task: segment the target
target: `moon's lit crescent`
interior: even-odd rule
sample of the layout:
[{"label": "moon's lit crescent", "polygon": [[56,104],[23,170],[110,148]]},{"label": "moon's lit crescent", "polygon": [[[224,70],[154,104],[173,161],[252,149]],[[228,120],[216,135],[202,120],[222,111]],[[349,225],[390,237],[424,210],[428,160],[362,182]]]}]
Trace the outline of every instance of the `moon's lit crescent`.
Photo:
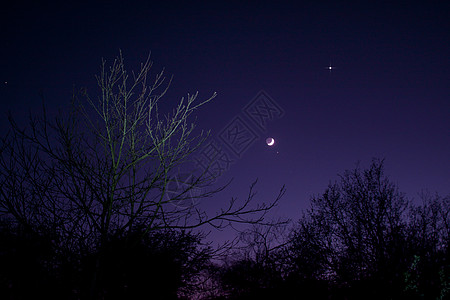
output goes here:
[{"label": "moon's lit crescent", "polygon": [[270,146],[274,145],[275,141],[274,139],[269,137],[269,138],[266,139],[266,142],[268,146]]}]

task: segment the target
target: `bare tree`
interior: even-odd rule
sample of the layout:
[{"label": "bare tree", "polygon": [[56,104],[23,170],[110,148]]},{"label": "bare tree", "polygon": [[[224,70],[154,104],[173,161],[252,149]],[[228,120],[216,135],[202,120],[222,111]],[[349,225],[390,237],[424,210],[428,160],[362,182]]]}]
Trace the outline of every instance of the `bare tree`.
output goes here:
[{"label": "bare tree", "polygon": [[409,264],[408,269],[405,273],[405,281],[406,285],[405,290],[413,296],[424,295],[438,299],[446,299],[450,293],[450,266],[449,262],[450,252],[450,226],[450,196],[442,197],[437,194],[433,195],[427,192],[422,192],[420,196],[422,200],[422,204],[417,206],[413,206],[410,213],[408,236],[409,243],[413,246],[410,252],[413,257],[408,259]]},{"label": "bare tree", "polygon": [[[392,296],[400,292],[403,282],[402,273],[406,268],[405,254],[408,250],[406,213],[409,203],[405,197],[389,179],[384,173],[383,160],[374,159],[368,169],[361,169],[358,165],[355,169],[346,171],[335,183],[330,183],[328,187],[323,194],[312,198],[311,207],[300,220],[297,229],[293,232],[291,244],[288,250],[291,267],[289,273],[303,280],[316,279],[330,283],[330,288],[346,289],[351,287],[351,292],[355,295],[369,291],[376,297],[384,297],[388,294]],[[383,292],[376,288],[377,284],[384,284]]]},{"label": "bare tree", "polygon": [[9,134],[3,138],[0,150],[0,211],[2,216],[11,218],[22,225],[50,230],[58,236],[57,244],[73,251],[89,251],[100,248],[113,236],[123,236],[137,229],[144,234],[158,230],[188,230],[206,225],[222,228],[234,222],[255,224],[263,222],[265,215],[278,201],[284,193],[284,186],[276,198],[269,203],[251,204],[255,195],[251,186],[249,196],[241,202],[233,198],[226,206],[210,216],[202,209],[198,201],[191,201],[189,205],[173,205],[192,196],[191,190],[200,186],[202,192],[194,197],[211,199],[224,188],[211,189],[212,178],[205,172],[190,175],[190,182],[175,194],[168,195],[168,187],[176,174],[179,166],[188,162],[193,152],[200,147],[208,135],[208,131],[195,134],[195,124],[190,121],[193,113],[215,97],[216,93],[205,100],[198,102],[198,92],[180,99],[171,112],[165,113],[161,102],[169,87],[171,80],[165,79],[163,70],[151,79],[150,72],[153,63],[149,59],[141,65],[137,73],[127,72],[121,52],[110,67],[103,60],[100,74],[96,77],[100,96],[92,98],[85,89],[75,93],[70,110],[53,119],[48,116],[44,105],[42,117],[30,116],[29,128],[23,129],[10,117],[12,126]]},{"label": "bare tree", "polygon": [[450,196],[442,197],[438,195],[432,195],[428,192],[423,192],[419,195],[423,203],[421,205],[412,207],[410,214],[409,227],[410,225],[410,237],[418,247],[416,254],[420,254],[420,249],[433,252],[444,251],[449,247],[450,235]]},{"label": "bare tree", "polygon": [[267,224],[254,224],[249,228],[239,233],[240,246],[238,246],[237,259],[251,260],[258,264],[271,264],[276,258],[275,256],[277,251],[283,248],[286,244],[288,240],[288,225],[291,220],[283,220],[279,219]]}]

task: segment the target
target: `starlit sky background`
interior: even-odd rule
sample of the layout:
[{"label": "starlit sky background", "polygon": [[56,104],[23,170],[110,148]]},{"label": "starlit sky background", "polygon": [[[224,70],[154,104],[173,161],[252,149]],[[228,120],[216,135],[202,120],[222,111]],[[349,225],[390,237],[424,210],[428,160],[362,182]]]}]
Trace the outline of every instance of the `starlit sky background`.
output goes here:
[{"label": "starlit sky background", "polygon": [[[151,50],[154,75],[164,67],[168,75],[174,74],[173,82],[165,101],[174,106],[182,96],[199,91],[200,99],[208,98],[215,90],[219,96],[196,113],[198,129],[212,129],[212,136],[230,153],[219,137],[237,119],[253,130],[254,138],[248,146],[220,176],[219,182],[233,181],[226,191],[202,204],[211,209],[223,207],[232,196],[242,200],[247,196],[249,185],[258,177],[256,202],[273,200],[284,183],[288,189],[279,206],[272,212],[272,217],[299,218],[303,210],[308,208],[311,196],[322,193],[330,181],[360,161],[362,167],[367,167],[373,157],[384,158],[386,173],[408,197],[419,201],[418,195],[423,189],[444,196],[450,193],[450,1],[413,1],[393,3],[381,1],[330,2],[208,1],[119,1],[33,2],[12,1],[2,5],[0,22],[2,30],[0,78],[1,82],[1,135],[7,132],[6,114],[10,110],[16,118],[24,120],[30,111],[39,112],[41,105],[39,91],[43,90],[49,110],[65,109],[70,101],[73,86],[86,87],[93,92],[102,57],[111,62],[122,49],[127,67],[136,70]],[[245,113],[245,107],[256,103],[255,97],[262,90],[281,109],[279,114],[266,122],[264,128],[258,128]],[[274,137],[276,144],[269,148],[265,142],[267,137]]]}]

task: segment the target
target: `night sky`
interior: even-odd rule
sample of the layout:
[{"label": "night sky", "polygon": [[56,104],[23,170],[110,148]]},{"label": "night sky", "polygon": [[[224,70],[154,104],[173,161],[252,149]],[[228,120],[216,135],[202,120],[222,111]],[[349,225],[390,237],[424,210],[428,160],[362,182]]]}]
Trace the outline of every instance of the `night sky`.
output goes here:
[{"label": "night sky", "polygon": [[[272,216],[299,219],[302,210],[308,208],[311,196],[323,192],[328,183],[337,179],[337,174],[354,167],[358,161],[366,168],[373,157],[385,158],[386,173],[409,198],[419,199],[417,194],[423,190],[450,195],[450,1],[411,1],[399,4],[360,1],[355,4],[331,2],[293,3],[249,2],[230,1],[222,2],[110,1],[29,3],[16,1],[1,8],[2,35],[0,76],[1,82],[1,111],[4,117],[10,109],[18,119],[24,119],[30,110],[37,111],[40,107],[39,91],[43,90],[49,110],[64,109],[69,104],[73,86],[95,88],[94,75],[98,73],[102,57],[110,61],[122,50],[128,67],[134,69],[151,53],[155,74],[165,66],[166,73],[175,77],[165,101],[174,106],[182,96],[198,91],[202,100],[217,91],[218,97],[196,114],[199,129],[212,129],[212,140],[234,160],[218,178],[218,184],[234,178],[229,188],[210,202],[201,204],[212,208],[225,205],[230,196],[244,198],[251,183],[258,177],[258,201],[271,201],[282,185],[286,184],[287,192]],[[251,139],[241,140],[240,149],[232,149],[221,139],[236,123],[252,132]],[[261,128],[245,112],[261,106],[265,100],[274,109]],[[2,135],[7,131],[7,121],[3,116],[0,123]],[[275,146],[266,145],[266,137],[275,138]]]}]

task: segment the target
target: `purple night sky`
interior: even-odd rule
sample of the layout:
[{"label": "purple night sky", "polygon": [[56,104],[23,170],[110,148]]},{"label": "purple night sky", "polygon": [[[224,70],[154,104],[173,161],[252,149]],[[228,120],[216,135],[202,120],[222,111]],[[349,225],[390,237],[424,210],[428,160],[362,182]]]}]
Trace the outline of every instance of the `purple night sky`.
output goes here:
[{"label": "purple night sky", "polygon": [[[268,201],[274,198],[282,185],[286,184],[287,192],[272,216],[299,219],[302,210],[309,206],[310,196],[323,192],[327,184],[345,170],[353,168],[358,160],[364,168],[374,157],[385,158],[386,173],[407,196],[418,200],[418,193],[425,189],[443,196],[450,194],[450,2],[382,4],[377,1],[370,4],[343,4],[311,1],[315,4],[274,3],[263,1],[254,4],[231,1],[220,3],[148,1],[97,1],[56,4],[52,1],[46,4],[41,2],[4,4],[1,13],[2,36],[0,78],[1,113],[5,116],[10,109],[17,118],[26,118],[28,111],[40,108],[39,90],[43,89],[49,109],[64,108],[70,101],[73,86],[93,88],[102,57],[110,61],[122,50],[128,67],[136,69],[151,51],[155,74],[163,67],[175,77],[166,101],[173,106],[183,95],[199,91],[200,98],[207,98],[216,90],[219,96],[197,113],[199,128],[212,129],[212,137],[219,139],[221,132],[238,116],[255,132],[255,139],[220,178],[221,182],[234,178],[230,187],[218,197],[203,205],[220,208],[232,195],[243,199],[247,194],[249,185],[258,177],[258,201]],[[262,89],[285,112],[259,129],[250,122],[243,110]],[[0,124],[2,136],[6,131],[7,120],[3,117]],[[266,137],[273,137],[276,143],[272,148],[266,145]]]}]

